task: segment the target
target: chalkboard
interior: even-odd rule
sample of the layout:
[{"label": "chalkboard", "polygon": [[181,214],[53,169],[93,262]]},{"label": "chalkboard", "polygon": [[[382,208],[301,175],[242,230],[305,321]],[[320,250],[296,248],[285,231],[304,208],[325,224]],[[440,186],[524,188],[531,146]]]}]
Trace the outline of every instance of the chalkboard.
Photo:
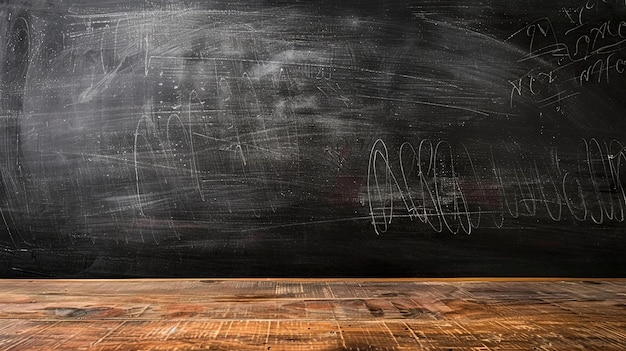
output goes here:
[{"label": "chalkboard", "polygon": [[1,1],[0,277],[351,277],[566,276],[625,276],[626,170],[626,2],[622,0],[520,1],[471,0],[387,1],[265,1],[115,0],[97,1]]}]

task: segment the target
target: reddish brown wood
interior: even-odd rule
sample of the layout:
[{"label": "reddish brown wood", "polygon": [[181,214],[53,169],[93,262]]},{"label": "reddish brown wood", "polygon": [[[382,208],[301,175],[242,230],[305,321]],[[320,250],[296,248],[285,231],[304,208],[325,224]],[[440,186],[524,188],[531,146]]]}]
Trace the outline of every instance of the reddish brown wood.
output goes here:
[{"label": "reddish brown wood", "polygon": [[626,280],[562,281],[529,280],[525,281],[486,280],[476,281],[449,280],[445,281],[391,280],[370,281],[222,280],[102,280],[63,281],[56,280],[0,280],[0,350],[295,350],[496,350],[626,350]]}]

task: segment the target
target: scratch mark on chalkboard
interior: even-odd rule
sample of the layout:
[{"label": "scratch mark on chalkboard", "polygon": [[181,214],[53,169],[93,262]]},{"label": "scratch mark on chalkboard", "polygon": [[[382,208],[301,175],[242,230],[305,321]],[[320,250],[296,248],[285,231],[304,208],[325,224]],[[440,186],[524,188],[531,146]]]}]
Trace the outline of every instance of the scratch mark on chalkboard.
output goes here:
[{"label": "scratch mark on chalkboard", "polygon": [[427,105],[429,106],[440,107],[448,109],[455,109],[474,113],[485,116],[489,116],[489,113],[482,111],[461,106],[457,106],[452,104],[446,104],[436,103],[425,101],[420,101],[404,99],[377,96],[361,95],[356,95],[359,97],[369,98],[373,99],[393,101],[408,102],[414,104]]}]

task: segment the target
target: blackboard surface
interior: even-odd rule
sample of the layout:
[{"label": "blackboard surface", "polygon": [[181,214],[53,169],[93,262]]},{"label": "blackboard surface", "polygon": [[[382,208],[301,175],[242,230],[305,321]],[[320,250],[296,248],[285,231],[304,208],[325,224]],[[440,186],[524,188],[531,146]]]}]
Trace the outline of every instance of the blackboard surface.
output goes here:
[{"label": "blackboard surface", "polygon": [[625,276],[626,131],[626,1],[212,1],[2,1],[0,11],[1,116],[0,277],[284,277]]}]

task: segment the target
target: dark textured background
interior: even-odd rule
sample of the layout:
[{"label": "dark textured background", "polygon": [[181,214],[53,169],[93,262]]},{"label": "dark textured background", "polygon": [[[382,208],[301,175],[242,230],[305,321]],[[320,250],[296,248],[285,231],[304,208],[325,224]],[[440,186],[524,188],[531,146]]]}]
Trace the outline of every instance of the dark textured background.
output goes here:
[{"label": "dark textured background", "polygon": [[0,277],[252,277],[625,276],[624,237],[625,180],[624,119],[626,4],[619,1],[124,1],[3,1],[0,12],[2,95]]}]

